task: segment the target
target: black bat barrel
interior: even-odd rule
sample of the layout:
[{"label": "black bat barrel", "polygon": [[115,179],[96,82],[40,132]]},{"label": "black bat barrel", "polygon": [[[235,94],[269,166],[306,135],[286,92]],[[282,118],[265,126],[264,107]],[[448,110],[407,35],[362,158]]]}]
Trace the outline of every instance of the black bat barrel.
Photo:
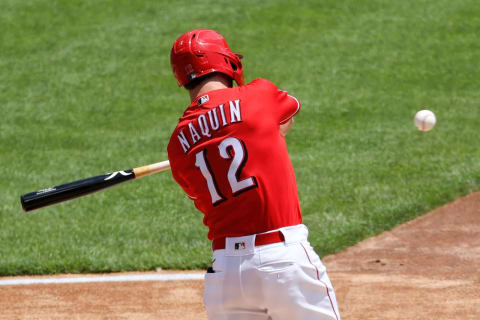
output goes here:
[{"label": "black bat barrel", "polygon": [[135,178],[134,170],[125,170],[92,177],[45,189],[30,193],[25,194],[21,196],[21,203],[24,210],[29,211],[48,206],[76,198],[105,189]]}]

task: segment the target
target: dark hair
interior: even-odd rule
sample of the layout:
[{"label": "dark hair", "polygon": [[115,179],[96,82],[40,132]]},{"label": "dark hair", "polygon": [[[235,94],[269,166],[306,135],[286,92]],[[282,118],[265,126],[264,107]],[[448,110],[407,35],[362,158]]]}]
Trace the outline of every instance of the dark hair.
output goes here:
[{"label": "dark hair", "polygon": [[184,85],[185,89],[190,90],[192,90],[203,82],[217,75],[221,75],[230,80],[230,87],[234,86],[233,85],[233,79],[232,79],[228,76],[218,72],[214,72],[195,79]]}]

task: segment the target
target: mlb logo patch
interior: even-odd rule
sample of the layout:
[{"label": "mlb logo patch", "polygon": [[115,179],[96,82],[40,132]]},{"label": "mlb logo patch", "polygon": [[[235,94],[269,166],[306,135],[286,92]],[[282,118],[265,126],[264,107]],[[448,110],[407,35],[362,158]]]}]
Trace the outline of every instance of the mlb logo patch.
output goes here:
[{"label": "mlb logo patch", "polygon": [[198,105],[199,106],[200,106],[209,101],[209,96],[207,95],[205,95],[199,98],[197,103]]},{"label": "mlb logo patch", "polygon": [[239,243],[235,243],[235,250],[241,250],[245,249],[246,245],[245,242],[237,242]]}]

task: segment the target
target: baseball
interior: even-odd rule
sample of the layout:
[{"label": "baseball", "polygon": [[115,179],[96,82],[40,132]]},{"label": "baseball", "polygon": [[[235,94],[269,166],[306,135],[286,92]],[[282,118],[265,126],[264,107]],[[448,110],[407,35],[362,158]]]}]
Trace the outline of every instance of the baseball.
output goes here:
[{"label": "baseball", "polygon": [[436,123],[436,117],[434,113],[432,111],[428,110],[421,110],[416,113],[414,119],[414,123],[418,130],[423,131],[428,131],[434,128],[434,127]]}]

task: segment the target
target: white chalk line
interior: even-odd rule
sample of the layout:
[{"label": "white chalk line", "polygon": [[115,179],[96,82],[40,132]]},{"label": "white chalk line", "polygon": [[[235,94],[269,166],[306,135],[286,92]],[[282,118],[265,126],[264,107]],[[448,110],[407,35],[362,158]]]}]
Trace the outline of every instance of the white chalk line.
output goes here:
[{"label": "white chalk line", "polygon": [[204,274],[192,273],[193,274],[183,273],[180,274],[148,274],[126,275],[108,275],[85,277],[63,277],[47,278],[30,278],[12,279],[0,280],[0,286],[17,285],[49,284],[62,284],[85,283],[123,282],[134,282],[157,281],[191,280],[204,280]]}]

